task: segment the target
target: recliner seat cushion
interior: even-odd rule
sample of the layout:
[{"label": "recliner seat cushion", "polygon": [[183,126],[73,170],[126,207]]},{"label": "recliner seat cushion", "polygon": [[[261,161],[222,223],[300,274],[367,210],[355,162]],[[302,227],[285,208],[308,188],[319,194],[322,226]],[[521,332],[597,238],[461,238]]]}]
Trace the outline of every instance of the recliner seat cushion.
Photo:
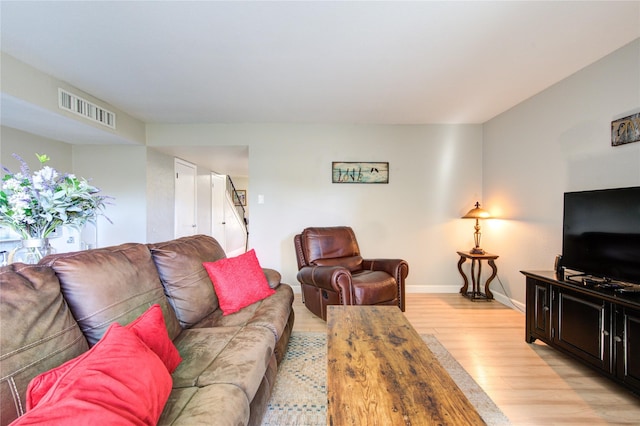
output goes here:
[{"label": "recliner seat cushion", "polygon": [[362,305],[368,305],[383,304],[387,302],[397,301],[398,291],[396,280],[390,275],[385,272],[379,271],[364,271],[352,274],[352,280],[355,296],[355,304]]}]

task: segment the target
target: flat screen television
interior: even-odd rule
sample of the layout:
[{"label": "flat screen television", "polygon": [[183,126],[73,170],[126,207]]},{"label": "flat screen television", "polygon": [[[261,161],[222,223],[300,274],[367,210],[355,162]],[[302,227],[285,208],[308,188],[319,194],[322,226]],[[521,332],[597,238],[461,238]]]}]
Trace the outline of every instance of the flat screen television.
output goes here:
[{"label": "flat screen television", "polygon": [[568,192],[564,194],[562,265],[567,269],[601,278],[607,278],[612,280],[640,284],[640,187],[623,188],[575,192]]}]

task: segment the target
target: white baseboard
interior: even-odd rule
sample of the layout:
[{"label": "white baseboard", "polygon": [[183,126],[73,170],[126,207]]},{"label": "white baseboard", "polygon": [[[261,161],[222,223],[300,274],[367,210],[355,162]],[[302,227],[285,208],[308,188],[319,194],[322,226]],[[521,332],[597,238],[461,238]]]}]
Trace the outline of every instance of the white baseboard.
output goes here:
[{"label": "white baseboard", "polygon": [[523,314],[525,313],[526,309],[526,305],[516,300],[509,298],[501,293],[493,292],[494,298],[497,301],[508,307],[513,309]]},{"label": "white baseboard", "polygon": [[[411,285],[406,287],[407,294],[456,294],[460,292],[460,285],[452,286],[441,285],[439,286]],[[525,304],[513,299],[495,291],[492,292],[494,296],[494,300],[506,306],[524,314],[525,312]],[[301,294],[301,288],[299,284],[291,286],[295,294]]]},{"label": "white baseboard", "polygon": [[452,286],[450,285],[432,285],[428,286],[424,285],[410,285],[406,286],[406,290],[407,294],[416,293],[424,294],[427,293],[451,293],[449,294],[459,293],[460,287],[459,285]]}]

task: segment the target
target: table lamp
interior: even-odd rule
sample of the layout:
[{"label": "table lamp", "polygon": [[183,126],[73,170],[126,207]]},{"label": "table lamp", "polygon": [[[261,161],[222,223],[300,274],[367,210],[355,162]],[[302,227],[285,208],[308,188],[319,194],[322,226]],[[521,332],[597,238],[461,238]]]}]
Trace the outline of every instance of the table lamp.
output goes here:
[{"label": "table lamp", "polygon": [[474,237],[475,247],[469,251],[474,254],[485,254],[485,252],[480,246],[481,235],[480,228],[479,219],[486,219],[491,217],[490,213],[480,207],[480,202],[475,202],[475,208],[472,209],[461,218],[468,219],[475,219],[475,223],[474,230],[475,228]]}]

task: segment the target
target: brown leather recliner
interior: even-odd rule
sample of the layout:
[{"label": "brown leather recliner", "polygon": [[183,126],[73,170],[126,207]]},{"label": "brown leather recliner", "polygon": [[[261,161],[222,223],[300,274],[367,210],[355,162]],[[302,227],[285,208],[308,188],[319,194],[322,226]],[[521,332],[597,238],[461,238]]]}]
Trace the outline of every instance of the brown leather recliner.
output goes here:
[{"label": "brown leather recliner", "polygon": [[326,320],[327,305],[395,305],[405,312],[405,279],[408,274],[408,263],[400,259],[363,259],[353,230],[349,227],[312,227],[304,229],[302,233],[295,236],[294,241],[299,271],[296,277],[301,284],[303,302],[312,313]]}]

